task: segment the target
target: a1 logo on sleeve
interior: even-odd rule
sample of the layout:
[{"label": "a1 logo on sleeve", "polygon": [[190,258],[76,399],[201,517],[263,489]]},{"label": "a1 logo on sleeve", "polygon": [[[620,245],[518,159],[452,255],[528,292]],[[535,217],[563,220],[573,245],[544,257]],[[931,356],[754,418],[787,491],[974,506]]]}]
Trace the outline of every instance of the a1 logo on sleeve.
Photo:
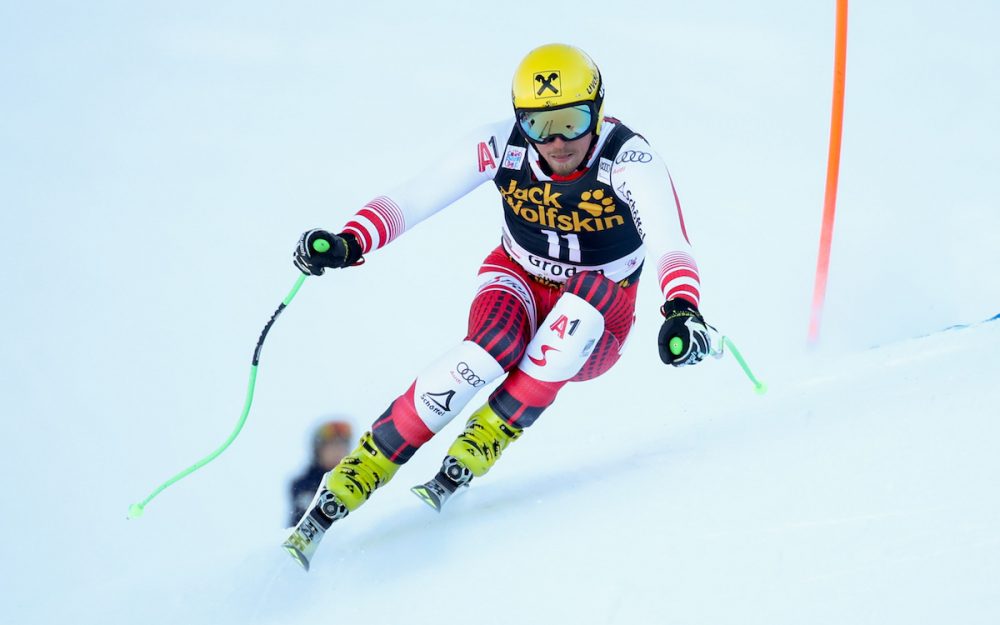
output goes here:
[{"label": "a1 logo on sleeve", "polygon": [[478,147],[478,171],[482,173],[489,169],[496,169],[496,164],[493,156],[497,153],[495,143],[495,138],[491,138],[489,144],[486,142],[479,142]]},{"label": "a1 logo on sleeve", "polygon": [[526,151],[526,148],[511,145],[507,145],[501,167],[514,170],[519,170],[522,166]]}]

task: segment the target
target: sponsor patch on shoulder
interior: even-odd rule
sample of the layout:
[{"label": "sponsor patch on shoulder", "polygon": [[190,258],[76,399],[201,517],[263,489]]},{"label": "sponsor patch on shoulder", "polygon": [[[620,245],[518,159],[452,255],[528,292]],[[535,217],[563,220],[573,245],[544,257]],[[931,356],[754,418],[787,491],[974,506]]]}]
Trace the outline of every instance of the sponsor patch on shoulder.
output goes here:
[{"label": "sponsor patch on shoulder", "polygon": [[508,169],[517,170],[521,168],[525,156],[526,148],[511,145],[507,145],[504,155],[502,167]]},{"label": "sponsor patch on shoulder", "polygon": [[599,167],[597,178],[598,181],[610,186],[611,182],[610,178],[612,167],[612,161],[603,157],[600,158]]}]

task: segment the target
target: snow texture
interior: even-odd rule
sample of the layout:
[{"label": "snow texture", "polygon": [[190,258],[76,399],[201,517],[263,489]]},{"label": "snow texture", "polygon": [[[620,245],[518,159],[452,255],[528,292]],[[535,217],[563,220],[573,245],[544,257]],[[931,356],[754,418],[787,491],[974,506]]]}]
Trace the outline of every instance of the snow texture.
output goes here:
[{"label": "snow texture", "polygon": [[[999,83],[998,4],[992,1],[855,3],[851,16],[843,170],[823,344],[810,353],[804,347],[823,192],[832,71],[834,2],[598,3],[559,1],[502,4],[182,2],[2,3],[0,12],[0,292],[6,297],[0,315],[0,476],[0,622],[22,624],[380,623],[981,624],[1000,623],[999,321],[939,332],[1000,313]],[[655,278],[640,285],[639,322],[621,364],[599,381],[572,386],[489,474],[437,516],[407,490],[432,475],[461,423],[452,423],[366,505],[330,532],[307,576],[281,551],[288,479],[302,467],[309,428],[326,414],[343,414],[365,428],[425,365],[462,339],[479,260],[499,241],[499,198],[483,187],[378,253],[362,268],[310,279],[272,331],[263,353],[256,402],[245,433],[221,459],[160,495],[140,521],[125,521],[128,504],[223,441],[239,414],[253,340],[297,276],[289,258],[299,233],[312,226],[339,227],[353,212],[477,124],[509,115],[509,74],[527,49],[553,39],[581,45],[602,65],[607,85],[607,110],[644,134],[672,168],[703,277],[703,312],[733,338],[772,390],[758,398],[729,358],[675,371],[659,363],[654,343],[659,322]]]}]

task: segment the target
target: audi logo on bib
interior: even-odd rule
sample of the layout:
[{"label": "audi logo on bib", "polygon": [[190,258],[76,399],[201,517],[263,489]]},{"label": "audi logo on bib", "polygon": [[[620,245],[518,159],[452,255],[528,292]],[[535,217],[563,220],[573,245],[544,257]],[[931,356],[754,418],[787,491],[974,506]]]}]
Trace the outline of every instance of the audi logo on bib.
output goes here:
[{"label": "audi logo on bib", "polygon": [[472,386],[476,388],[480,387],[486,384],[486,381],[481,378],[464,362],[459,362],[456,366],[455,372],[465,381]]},{"label": "audi logo on bib", "polygon": [[615,160],[615,164],[628,163],[632,162],[637,163],[649,163],[652,159],[652,154],[642,151],[626,150],[622,152],[621,151]]}]

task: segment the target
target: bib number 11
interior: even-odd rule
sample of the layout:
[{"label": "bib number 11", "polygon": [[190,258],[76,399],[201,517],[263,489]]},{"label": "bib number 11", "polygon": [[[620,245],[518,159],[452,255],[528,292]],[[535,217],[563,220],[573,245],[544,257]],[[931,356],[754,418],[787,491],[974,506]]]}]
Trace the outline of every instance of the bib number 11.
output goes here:
[{"label": "bib number 11", "polygon": [[560,234],[554,231],[548,230],[542,230],[548,240],[548,254],[551,258],[563,260],[562,245],[563,239],[565,239],[567,251],[566,259],[570,262],[581,262],[581,255],[578,234]]}]

